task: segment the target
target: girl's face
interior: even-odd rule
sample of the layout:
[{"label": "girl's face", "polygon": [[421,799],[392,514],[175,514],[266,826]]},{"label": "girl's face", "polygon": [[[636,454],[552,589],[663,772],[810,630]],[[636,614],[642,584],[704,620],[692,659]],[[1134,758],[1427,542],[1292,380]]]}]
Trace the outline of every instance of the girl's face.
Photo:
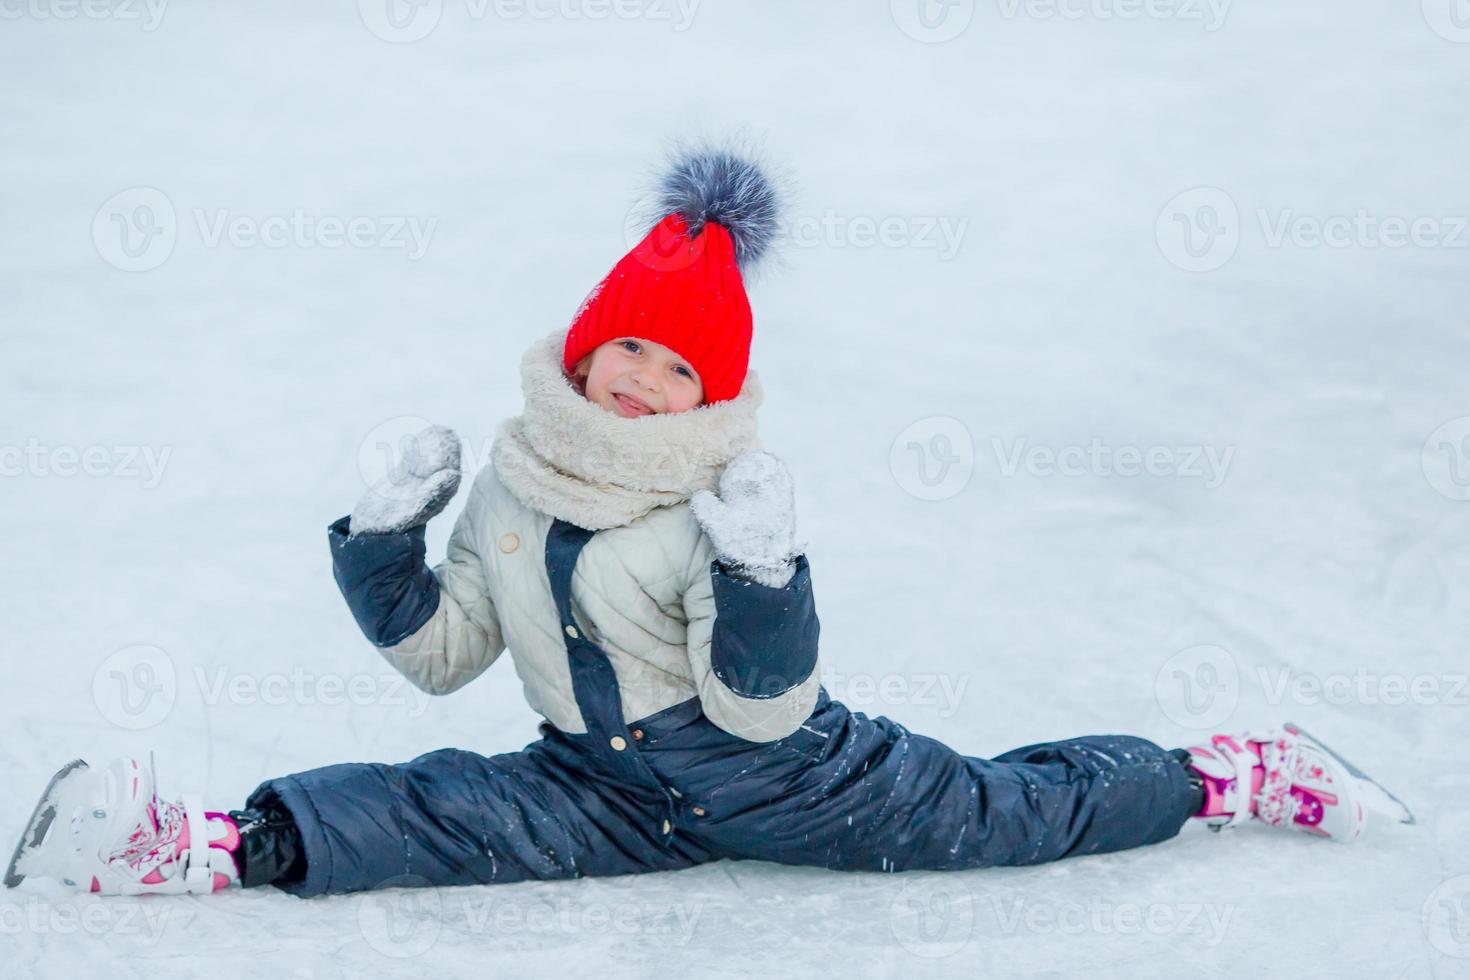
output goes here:
[{"label": "girl's face", "polygon": [[612,413],[628,418],[651,414],[684,412],[699,406],[704,399],[703,385],[694,369],[673,350],[657,343],[633,337],[621,337],[601,344],[579,362],[574,372],[574,379],[580,383],[586,398]]}]

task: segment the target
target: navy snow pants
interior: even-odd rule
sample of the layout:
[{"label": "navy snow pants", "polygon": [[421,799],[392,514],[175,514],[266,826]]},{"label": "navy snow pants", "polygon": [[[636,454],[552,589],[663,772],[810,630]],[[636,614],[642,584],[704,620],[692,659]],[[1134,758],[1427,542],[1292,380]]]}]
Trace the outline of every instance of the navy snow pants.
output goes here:
[{"label": "navy snow pants", "polygon": [[792,736],[765,744],[738,739],[710,723],[695,698],[627,726],[630,743],[663,785],[664,793],[622,779],[584,735],[571,735],[542,722],[540,739],[523,750],[487,757],[460,749],[440,749],[403,764],[344,763],[268,780],[250,795],[250,807],[275,794],[290,809],[302,834],[308,869],[304,881],[277,885],[301,897],[393,886],[496,883],[677,869],[720,858],[754,859],[843,870],[899,871],[1035,864],[1073,855],[1108,852],[1162,841],[1176,835],[1188,817],[1190,791],[1185,768],[1156,744],[1131,736],[1094,736],[1022,747],[990,760],[966,756],[888,719],[850,711],[822,690],[814,713]]}]

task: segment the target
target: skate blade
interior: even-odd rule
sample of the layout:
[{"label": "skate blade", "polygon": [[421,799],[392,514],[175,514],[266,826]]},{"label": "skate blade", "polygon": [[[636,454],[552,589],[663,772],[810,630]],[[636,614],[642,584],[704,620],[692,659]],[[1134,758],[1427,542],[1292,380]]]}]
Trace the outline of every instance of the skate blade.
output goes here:
[{"label": "skate blade", "polygon": [[1352,763],[1316,736],[1292,722],[1286,722],[1283,727],[1289,733],[1302,736],[1313,741],[1325,752],[1336,760],[1352,776],[1356,779],[1365,792],[1363,803],[1368,810],[1387,816],[1402,824],[1411,825],[1416,824],[1416,819],[1407,805],[1384,786]]},{"label": "skate blade", "polygon": [[1404,824],[1412,824],[1416,822],[1412,814],[1405,805],[1375,781],[1371,779],[1355,777],[1363,793],[1362,803],[1369,811],[1383,815]]},{"label": "skate blade", "polygon": [[3,880],[6,888],[14,888],[22,882],[31,869],[21,870],[28,863],[26,859],[34,856],[46,838],[58,812],[58,802],[65,780],[77,773],[89,768],[83,759],[75,759],[60,769],[49,781],[27,823],[26,828],[12,855]]}]

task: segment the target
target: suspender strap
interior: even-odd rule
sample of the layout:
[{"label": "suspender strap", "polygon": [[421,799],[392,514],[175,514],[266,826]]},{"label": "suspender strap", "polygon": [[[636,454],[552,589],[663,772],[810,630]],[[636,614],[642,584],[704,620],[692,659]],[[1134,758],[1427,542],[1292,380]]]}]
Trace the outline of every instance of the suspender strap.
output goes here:
[{"label": "suspender strap", "polygon": [[[575,700],[591,737],[592,749],[600,760],[628,781],[654,789],[665,802],[665,816],[673,816],[671,795],[640,756],[635,740],[629,737],[615,671],[605,651],[582,632],[572,613],[571,582],[578,556],[595,532],[556,518],[548,532],[545,557],[548,576],[562,628],[562,638],[567,650]],[[661,819],[653,832],[667,839],[670,832],[662,829],[669,822]]]}]

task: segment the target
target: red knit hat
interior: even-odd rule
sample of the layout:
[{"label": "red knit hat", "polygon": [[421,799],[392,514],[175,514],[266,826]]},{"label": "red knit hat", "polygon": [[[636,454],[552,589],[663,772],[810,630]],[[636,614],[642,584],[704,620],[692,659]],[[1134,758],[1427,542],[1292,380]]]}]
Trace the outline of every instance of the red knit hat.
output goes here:
[{"label": "red knit hat", "polygon": [[721,149],[680,153],[660,185],[658,221],[642,240],[622,258],[585,299],[568,330],[563,357],[564,368],[569,374],[581,359],[602,344],[619,336],[636,337],[666,346],[688,360],[703,384],[705,404],[734,398],[742,388],[748,365],[753,322],[742,274],[760,257],[774,237],[779,205],[771,184],[753,164]]}]

